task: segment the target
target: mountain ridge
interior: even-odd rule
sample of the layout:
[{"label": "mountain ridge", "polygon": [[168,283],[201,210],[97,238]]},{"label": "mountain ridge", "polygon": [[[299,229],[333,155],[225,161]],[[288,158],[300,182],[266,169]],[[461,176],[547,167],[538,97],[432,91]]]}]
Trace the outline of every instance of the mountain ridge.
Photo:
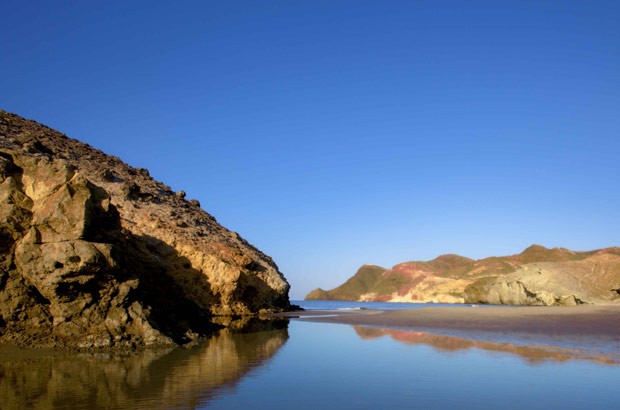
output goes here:
[{"label": "mountain ridge", "polygon": [[[585,303],[600,304],[620,304],[620,247],[612,247],[588,251],[574,251],[564,248],[549,248],[534,244],[518,254],[497,257],[493,256],[475,260],[455,254],[443,254],[429,261],[412,261],[400,263],[390,268],[376,267],[372,283],[369,287],[368,274],[362,271],[363,267],[343,284],[331,290],[315,289],[306,296],[306,300],[327,299],[361,301],[425,302],[446,303],[481,303],[527,305],[572,305]],[[364,275],[364,285],[359,285]]]}]

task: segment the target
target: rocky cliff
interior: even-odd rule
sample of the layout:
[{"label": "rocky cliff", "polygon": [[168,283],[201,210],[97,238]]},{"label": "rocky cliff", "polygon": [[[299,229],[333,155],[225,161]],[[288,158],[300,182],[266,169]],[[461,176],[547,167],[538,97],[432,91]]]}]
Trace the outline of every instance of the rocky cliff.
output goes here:
[{"label": "rocky cliff", "polygon": [[502,257],[491,257],[479,260],[474,260],[456,255],[443,255],[431,261],[423,262],[406,262],[389,269],[368,265],[361,267],[355,275],[342,285],[332,290],[315,289],[305,297],[309,300],[324,299],[366,301],[509,304],[514,305],[544,305],[611,304],[620,303],[620,248],[616,247],[586,252],[575,252],[561,248],[548,249],[534,244],[520,254]]},{"label": "rocky cliff", "polygon": [[272,260],[235,233],[223,228],[193,200],[186,200],[184,192],[173,192],[169,187],[151,178],[147,170],[134,168],[111,156],[35,122],[0,110],[0,342],[34,345],[90,347],[113,347],[186,343],[210,332],[230,316],[248,315],[287,309],[289,285]]}]

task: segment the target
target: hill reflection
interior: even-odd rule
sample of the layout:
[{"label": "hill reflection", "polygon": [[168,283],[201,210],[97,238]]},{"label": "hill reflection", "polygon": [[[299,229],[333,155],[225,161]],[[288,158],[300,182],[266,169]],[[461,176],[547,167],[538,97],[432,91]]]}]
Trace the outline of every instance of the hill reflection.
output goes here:
[{"label": "hill reflection", "polygon": [[4,347],[0,351],[0,408],[5,409],[43,408],[47,409],[84,408],[193,408],[206,402],[223,390],[234,388],[240,379],[272,358],[288,339],[288,323],[284,321],[264,321],[252,319],[221,330],[208,340],[194,347],[129,353],[123,355],[113,354],[76,354],[48,351],[38,351]]},{"label": "hill reflection", "polygon": [[620,356],[599,352],[545,345],[512,343],[471,339],[460,337],[405,330],[359,326],[352,326],[360,338],[365,340],[388,336],[396,341],[408,344],[423,345],[428,345],[441,352],[453,352],[476,348],[487,351],[515,355],[533,364],[548,361],[563,362],[571,360],[585,360],[608,364],[620,364]]}]

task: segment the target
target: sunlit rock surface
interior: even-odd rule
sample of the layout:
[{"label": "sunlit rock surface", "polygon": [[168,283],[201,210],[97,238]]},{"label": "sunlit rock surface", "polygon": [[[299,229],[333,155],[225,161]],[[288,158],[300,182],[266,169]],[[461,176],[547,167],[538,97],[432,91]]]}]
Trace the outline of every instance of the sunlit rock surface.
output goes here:
[{"label": "sunlit rock surface", "polygon": [[222,227],[193,200],[187,201],[184,193],[171,191],[169,187],[152,179],[147,170],[134,168],[89,146],[32,121],[0,111],[0,342],[44,346],[98,348],[187,343],[220,327],[212,323],[214,317],[247,315],[284,310],[289,307],[288,284],[273,261],[238,235]]}]

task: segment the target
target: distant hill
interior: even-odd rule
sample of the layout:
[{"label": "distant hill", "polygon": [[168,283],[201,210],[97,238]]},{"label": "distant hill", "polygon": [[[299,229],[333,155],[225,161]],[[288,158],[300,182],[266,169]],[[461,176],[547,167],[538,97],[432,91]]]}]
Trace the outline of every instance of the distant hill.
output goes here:
[{"label": "distant hill", "polygon": [[306,300],[340,300],[363,301],[506,304],[517,305],[548,305],[607,304],[620,303],[620,248],[614,247],[591,251],[577,252],[562,248],[549,249],[539,245],[532,245],[519,254],[500,257],[492,257],[476,260],[452,254],[442,255],[430,261],[416,261],[401,263],[389,269],[371,265],[364,265],[346,282],[332,290],[315,289],[306,296]]}]

